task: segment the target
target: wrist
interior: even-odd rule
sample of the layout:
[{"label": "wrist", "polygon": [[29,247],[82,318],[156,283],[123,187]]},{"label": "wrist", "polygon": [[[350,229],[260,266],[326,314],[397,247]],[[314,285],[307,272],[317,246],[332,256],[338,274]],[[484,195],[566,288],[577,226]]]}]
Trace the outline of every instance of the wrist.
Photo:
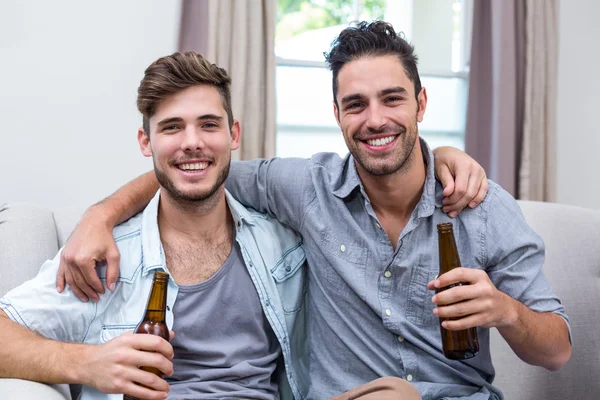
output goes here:
[{"label": "wrist", "polygon": [[453,148],[449,146],[440,146],[432,150],[432,152],[434,156],[434,158],[437,158],[444,155],[446,153],[453,150]]},{"label": "wrist", "polygon": [[521,313],[523,305],[518,301],[509,296],[504,293],[501,294],[504,296],[505,302],[505,307],[504,318],[498,326],[498,328],[502,327],[507,328],[513,328],[518,327],[519,323],[521,319]]},{"label": "wrist", "polygon": [[87,376],[89,372],[89,367],[85,365],[86,360],[92,359],[90,352],[95,346],[79,344],[70,344],[65,344],[62,354],[63,362],[60,364],[64,366],[63,370],[67,382],[71,384],[80,384],[89,385],[89,380]]},{"label": "wrist", "polygon": [[86,220],[88,223],[99,224],[107,228],[111,229],[115,226],[117,221],[117,217],[111,213],[109,209],[101,202],[89,207],[84,214],[85,215],[81,218]]}]

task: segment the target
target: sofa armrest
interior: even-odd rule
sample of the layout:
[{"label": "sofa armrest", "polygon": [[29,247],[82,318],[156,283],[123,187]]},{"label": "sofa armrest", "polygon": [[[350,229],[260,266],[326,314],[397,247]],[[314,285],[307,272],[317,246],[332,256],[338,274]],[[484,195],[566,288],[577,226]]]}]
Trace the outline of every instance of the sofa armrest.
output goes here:
[{"label": "sofa armrest", "polygon": [[0,399],[5,400],[37,400],[41,399],[48,400],[71,400],[71,396],[68,384],[50,385],[32,381],[17,379],[10,379],[0,378]]}]

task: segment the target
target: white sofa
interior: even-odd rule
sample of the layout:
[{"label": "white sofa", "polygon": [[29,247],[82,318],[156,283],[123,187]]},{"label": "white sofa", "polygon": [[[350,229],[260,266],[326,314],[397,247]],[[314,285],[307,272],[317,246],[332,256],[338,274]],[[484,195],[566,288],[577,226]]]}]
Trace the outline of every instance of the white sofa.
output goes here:
[{"label": "white sofa", "polygon": [[[492,333],[492,352],[497,373],[495,382],[504,392],[507,400],[530,400],[597,399],[600,395],[600,211],[555,204],[520,201],[520,205],[527,220],[545,240],[547,251],[544,271],[558,294],[562,298],[571,321],[574,346],[572,359],[560,371],[551,373],[541,368],[529,366],[518,359],[494,329]],[[13,287],[34,276],[41,265],[47,259],[52,258],[63,244],[81,215],[81,210],[61,210],[56,212],[26,205],[12,204],[0,206],[0,296]],[[50,386],[15,380],[0,379],[0,399],[6,400],[27,398],[34,399],[70,399],[67,385]]]}]

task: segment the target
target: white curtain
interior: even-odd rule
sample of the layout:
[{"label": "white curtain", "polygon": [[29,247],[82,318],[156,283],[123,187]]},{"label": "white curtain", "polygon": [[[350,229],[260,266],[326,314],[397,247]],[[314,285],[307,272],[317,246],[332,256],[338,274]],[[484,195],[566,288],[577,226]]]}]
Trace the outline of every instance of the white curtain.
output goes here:
[{"label": "white curtain", "polygon": [[208,34],[207,59],[227,70],[232,79],[232,105],[234,117],[241,122],[242,133],[240,150],[233,152],[232,159],[246,160],[262,157],[267,158],[275,155],[276,118],[274,41],[277,5],[275,0],[208,0]]},{"label": "white curtain", "polygon": [[523,138],[523,144],[521,156],[521,167],[519,173],[519,194],[521,199],[543,201],[555,201],[556,197],[556,120],[558,44],[558,5],[556,0],[526,0],[526,61],[525,104]]}]

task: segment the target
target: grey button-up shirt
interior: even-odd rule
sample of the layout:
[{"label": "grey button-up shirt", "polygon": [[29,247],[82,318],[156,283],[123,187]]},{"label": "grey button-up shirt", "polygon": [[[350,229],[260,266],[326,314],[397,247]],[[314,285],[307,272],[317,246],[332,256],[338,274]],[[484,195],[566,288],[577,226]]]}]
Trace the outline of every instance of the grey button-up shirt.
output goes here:
[{"label": "grey button-up shirt", "polygon": [[461,361],[446,360],[442,352],[439,321],[434,314],[431,299],[434,294],[425,285],[439,273],[437,223],[452,221],[463,266],[485,270],[497,288],[536,311],[557,313],[567,320],[563,307],[541,271],[544,260],[544,246],[540,237],[527,225],[515,200],[497,184],[490,182],[486,198],[477,208],[464,210],[453,221],[441,211],[442,187],[434,178],[433,155],[422,139],[423,158],[427,164],[427,175],[422,196],[400,236],[395,250],[380,224],[358,175],[352,156],[341,157],[331,153],[320,153],[309,159],[277,159],[234,162],[227,187],[238,200],[260,211],[269,213],[302,234],[309,265],[308,327],[309,343],[310,399],[324,399],[383,376],[400,376],[416,386],[424,399],[457,398],[481,399],[502,398],[500,390],[492,385],[494,374],[489,347],[489,329],[479,328],[480,353],[472,359]]}]

